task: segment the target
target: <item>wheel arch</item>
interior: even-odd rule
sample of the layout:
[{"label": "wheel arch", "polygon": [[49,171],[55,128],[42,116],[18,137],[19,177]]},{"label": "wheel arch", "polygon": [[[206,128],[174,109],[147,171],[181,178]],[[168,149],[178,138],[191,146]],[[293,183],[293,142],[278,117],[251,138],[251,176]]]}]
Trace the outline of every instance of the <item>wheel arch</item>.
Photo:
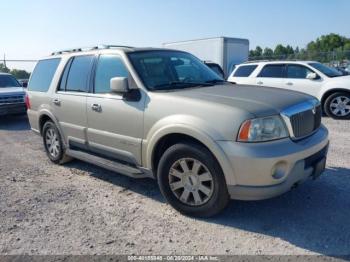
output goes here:
[{"label": "wheel arch", "polygon": [[42,135],[42,131],[44,124],[48,121],[52,121],[56,126],[59,132],[62,139],[63,143],[66,148],[67,144],[63,135],[63,133],[59,125],[58,121],[54,115],[49,111],[48,110],[44,110],[42,111],[41,111],[39,116],[38,119],[38,124],[40,135]]},{"label": "wheel arch", "polygon": [[145,146],[146,148],[143,155],[144,157],[144,162],[147,168],[153,170],[154,175],[156,175],[158,163],[160,158],[167,148],[175,144],[181,142],[190,142],[198,144],[203,146],[211,152],[211,153],[218,162],[224,174],[227,184],[236,184],[236,179],[235,179],[233,170],[226,155],[216,142],[210,136],[210,135],[200,131],[193,127],[183,124],[179,124],[177,125],[163,128],[156,133],[152,137]]},{"label": "wheel arch", "polygon": [[322,95],[321,102],[322,106],[324,106],[324,104],[327,98],[331,95],[338,92],[345,92],[350,94],[350,90],[349,89],[341,88],[333,88],[328,90]]}]

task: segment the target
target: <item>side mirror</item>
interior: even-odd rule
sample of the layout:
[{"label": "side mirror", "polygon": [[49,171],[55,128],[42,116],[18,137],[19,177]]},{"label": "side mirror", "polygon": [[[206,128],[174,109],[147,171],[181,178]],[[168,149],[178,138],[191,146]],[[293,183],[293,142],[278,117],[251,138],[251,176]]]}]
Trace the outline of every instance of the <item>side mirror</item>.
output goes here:
[{"label": "side mirror", "polygon": [[316,80],[318,77],[316,73],[312,72],[310,73],[308,73],[306,77],[306,79],[312,80]]},{"label": "side mirror", "polygon": [[116,93],[120,93],[124,94],[128,92],[129,92],[128,79],[127,77],[115,77],[110,80],[110,88],[112,92]]}]

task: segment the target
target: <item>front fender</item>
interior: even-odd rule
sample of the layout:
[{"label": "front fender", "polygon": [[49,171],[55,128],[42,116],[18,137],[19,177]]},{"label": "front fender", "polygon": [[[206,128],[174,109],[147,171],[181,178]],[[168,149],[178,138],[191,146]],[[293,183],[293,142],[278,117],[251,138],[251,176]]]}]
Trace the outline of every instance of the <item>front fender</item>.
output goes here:
[{"label": "front fender", "polygon": [[[234,171],[231,166],[228,159],[223,151],[216,141],[224,139],[219,132],[212,127],[208,126],[208,124],[201,120],[191,116],[178,115],[178,116],[169,117],[158,122],[151,128],[147,136],[146,140],[143,141],[142,150],[142,157],[144,166],[149,169],[152,169],[152,164],[153,154],[158,142],[167,135],[174,134],[181,134],[189,136],[199,141],[207,147],[216,158],[222,169],[226,179],[227,184],[236,184],[236,180],[234,175]],[[174,120],[178,120],[181,119],[178,123]],[[189,122],[185,121],[187,120],[192,120]]]}]

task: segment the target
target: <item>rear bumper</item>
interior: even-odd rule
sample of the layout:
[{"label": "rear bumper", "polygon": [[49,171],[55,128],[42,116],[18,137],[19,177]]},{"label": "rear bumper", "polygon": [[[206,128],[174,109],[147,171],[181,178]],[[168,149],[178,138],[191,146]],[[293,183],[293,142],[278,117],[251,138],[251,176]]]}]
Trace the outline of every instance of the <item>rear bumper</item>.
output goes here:
[{"label": "rear bumper", "polygon": [[13,104],[0,104],[0,116],[3,115],[19,114],[26,113],[26,107],[25,103],[17,103]]},{"label": "rear bumper", "polygon": [[310,177],[316,177],[323,172],[325,161],[328,151],[328,132],[326,128],[322,127],[313,135],[301,141],[296,142],[286,139],[269,143],[254,144],[234,143],[229,144],[220,142],[221,146],[226,154],[231,163],[234,174],[237,183],[233,185],[228,184],[228,190],[232,199],[249,200],[258,200],[270,198],[284,193],[290,190],[293,186],[301,183]]}]

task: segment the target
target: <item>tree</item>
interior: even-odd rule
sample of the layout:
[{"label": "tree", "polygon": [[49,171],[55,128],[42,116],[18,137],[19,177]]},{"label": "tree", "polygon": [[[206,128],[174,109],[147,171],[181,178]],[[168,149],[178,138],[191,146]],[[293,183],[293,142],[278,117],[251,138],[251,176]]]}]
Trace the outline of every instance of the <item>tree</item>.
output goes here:
[{"label": "tree", "polygon": [[275,49],[274,52],[274,56],[276,56],[276,58],[285,58],[285,57],[287,53],[286,47],[282,46],[284,45],[278,44]]},{"label": "tree", "polygon": [[22,70],[14,69],[9,72],[18,79],[28,79],[30,75],[30,73],[24,70]]},{"label": "tree", "polygon": [[10,72],[9,68],[5,67],[6,66],[2,63],[0,63],[0,72],[9,73]]},{"label": "tree", "polygon": [[272,58],[274,54],[273,50],[270,48],[266,47],[264,50],[263,55],[264,58]]}]

